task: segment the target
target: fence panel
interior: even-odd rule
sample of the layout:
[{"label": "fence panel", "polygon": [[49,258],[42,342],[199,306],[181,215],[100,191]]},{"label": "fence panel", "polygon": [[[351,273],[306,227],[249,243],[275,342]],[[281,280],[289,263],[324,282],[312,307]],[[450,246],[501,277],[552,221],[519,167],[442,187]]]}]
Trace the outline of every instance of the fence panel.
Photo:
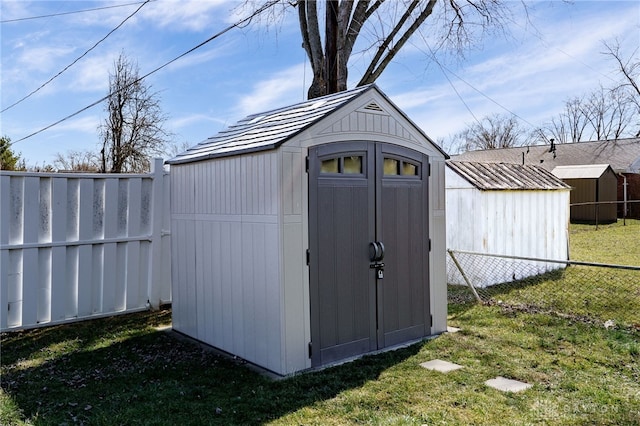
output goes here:
[{"label": "fence panel", "polygon": [[163,171],[162,159],[156,159],[151,174],[97,174],[0,172],[0,330],[20,329],[81,319],[139,310],[171,301],[169,209],[169,175]]},{"label": "fence panel", "polygon": [[453,303],[465,303],[475,301],[498,303],[524,310],[547,311],[607,324],[640,330],[640,266],[613,265],[585,262],[530,258],[448,250],[447,277],[449,292],[449,301]]}]

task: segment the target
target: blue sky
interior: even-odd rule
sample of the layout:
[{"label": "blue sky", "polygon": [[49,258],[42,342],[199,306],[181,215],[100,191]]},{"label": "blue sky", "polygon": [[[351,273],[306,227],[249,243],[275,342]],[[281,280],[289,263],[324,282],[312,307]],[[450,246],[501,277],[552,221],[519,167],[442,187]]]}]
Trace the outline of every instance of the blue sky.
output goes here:
[{"label": "blue sky", "polygon": [[[461,59],[448,55],[439,56],[443,69],[428,57],[422,39],[416,37],[376,81],[381,90],[433,139],[448,138],[484,115],[516,113],[527,127],[539,126],[561,112],[565,100],[619,80],[613,63],[603,53],[602,41],[620,40],[623,53],[630,54],[640,46],[640,1],[576,1],[528,2],[528,22],[518,1],[508,2],[515,12],[506,38],[495,35],[484,40]],[[156,73],[146,80],[159,94],[162,108],[169,118],[165,125],[178,145],[194,145],[247,115],[304,100],[311,73],[307,66],[295,14],[292,9],[276,26],[258,22],[241,29],[234,29]],[[137,62],[143,75],[204,41],[240,18],[237,1],[209,0],[151,1],[103,42],[33,96],[1,114],[0,133],[16,141],[91,104],[107,94],[109,72],[121,50]],[[1,98],[2,110],[32,91],[79,57],[140,6],[134,0],[112,1],[47,1],[1,0],[1,21],[118,5],[124,6],[89,12],[1,23]],[[30,166],[53,162],[56,153],[95,149],[98,143],[98,127],[105,114],[101,104],[36,135],[13,145]],[[361,55],[352,58],[350,88],[354,86],[364,63]]]}]

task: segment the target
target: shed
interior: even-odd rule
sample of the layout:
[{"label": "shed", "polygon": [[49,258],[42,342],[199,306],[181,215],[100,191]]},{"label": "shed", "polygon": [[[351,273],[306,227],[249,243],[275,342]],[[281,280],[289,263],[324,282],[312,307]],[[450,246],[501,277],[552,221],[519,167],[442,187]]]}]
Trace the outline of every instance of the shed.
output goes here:
[{"label": "shed", "polygon": [[446,332],[447,301],[445,248],[445,210],[444,179],[446,154],[435,144],[373,84],[267,112],[251,115],[167,162],[171,165],[173,329],[276,373],[286,375]]},{"label": "shed", "polygon": [[[447,248],[478,253],[558,260],[568,260],[569,186],[541,167],[528,165],[447,161],[446,177],[447,227]],[[500,269],[481,268],[479,264],[473,271],[466,271],[474,285],[486,286],[526,277],[517,275],[527,271],[537,274],[558,268],[558,264],[530,261],[530,267],[523,268],[523,260],[510,261],[504,260]],[[458,282],[450,276],[450,282]]]},{"label": "shed", "polygon": [[466,161],[538,165],[550,171],[559,166],[609,164],[618,177],[618,217],[627,217],[640,219],[640,137],[610,140],[599,140],[587,142],[565,143],[550,145],[523,146],[510,148],[492,149],[466,152],[451,158],[456,161]]},{"label": "shed", "polygon": [[553,174],[572,187],[570,202],[571,203],[570,220],[575,223],[612,223],[617,221],[617,188],[618,182],[616,174],[608,164],[560,166],[553,169]]}]

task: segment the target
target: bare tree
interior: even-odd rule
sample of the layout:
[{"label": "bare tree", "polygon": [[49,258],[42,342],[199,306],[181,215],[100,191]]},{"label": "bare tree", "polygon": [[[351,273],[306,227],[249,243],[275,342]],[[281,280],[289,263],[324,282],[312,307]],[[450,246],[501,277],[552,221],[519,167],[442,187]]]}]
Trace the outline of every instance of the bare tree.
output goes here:
[{"label": "bare tree", "polygon": [[59,171],[90,172],[101,172],[101,157],[92,151],[67,151],[65,154],[57,153],[53,162],[53,167]]},{"label": "bare tree", "polygon": [[616,40],[611,43],[604,42],[605,50],[604,54],[610,56],[614,61],[618,71],[622,77],[622,81],[615,89],[626,92],[629,102],[635,106],[635,119],[637,128],[635,134],[636,137],[640,137],[640,61],[638,55],[640,48],[636,48],[626,59],[622,54],[619,42]]},{"label": "bare tree", "polygon": [[592,140],[614,140],[630,135],[629,126],[634,118],[635,108],[622,87],[618,86],[612,89],[601,88],[582,98],[576,97],[568,99],[565,103],[565,108],[558,116],[551,119],[540,133],[544,141],[552,138],[558,143],[571,143]]},{"label": "bare tree", "polygon": [[[508,10],[507,2],[502,0],[448,0],[440,2],[435,0],[328,0],[324,2],[313,0],[299,0],[294,3],[297,8],[303,47],[306,52],[313,71],[313,80],[308,91],[308,99],[347,90],[348,64],[357,40],[361,37],[362,54],[371,54],[369,64],[359,79],[357,86],[374,83],[416,31],[434,30],[439,46],[449,44],[459,51],[490,28],[501,28]],[[321,31],[320,2],[325,4],[324,31]],[[430,18],[431,25],[424,24]],[[323,44],[322,33],[325,39]]]},{"label": "bare tree", "polygon": [[140,79],[138,65],[121,53],[115,62],[113,72],[109,76],[109,83],[110,93],[105,106],[107,117],[99,128],[102,145],[100,156],[100,171],[105,172],[121,173],[126,172],[139,172],[148,171],[150,167],[150,158],[162,152],[170,136],[162,127],[167,118],[161,111],[158,93],[152,92],[151,87],[147,85]]},{"label": "bare tree", "polygon": [[546,143],[548,139],[553,139],[557,143],[566,143],[577,142],[581,140],[589,123],[589,121],[586,115],[587,109],[582,98],[578,97],[573,97],[565,101],[565,109],[556,117],[552,118],[550,122],[544,126],[544,130],[540,134],[542,137],[542,141]]},{"label": "bare tree", "polygon": [[508,116],[495,114],[490,116],[486,116],[479,121],[469,125],[460,133],[454,137],[460,141],[460,147],[463,151],[508,148],[523,145],[526,141],[526,133],[515,116]]},{"label": "bare tree", "polygon": [[584,114],[590,125],[591,135],[591,139],[601,140],[618,139],[624,135],[628,124],[631,122],[633,109],[625,92],[622,86],[618,86],[612,89],[605,89],[601,87],[598,91],[594,91],[589,97],[584,107]]}]

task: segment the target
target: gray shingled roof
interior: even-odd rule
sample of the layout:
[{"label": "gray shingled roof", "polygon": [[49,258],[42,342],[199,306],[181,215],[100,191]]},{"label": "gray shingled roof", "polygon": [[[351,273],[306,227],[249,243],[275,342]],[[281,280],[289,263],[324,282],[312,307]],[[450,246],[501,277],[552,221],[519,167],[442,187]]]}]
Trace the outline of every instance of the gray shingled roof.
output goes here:
[{"label": "gray shingled roof", "polygon": [[640,173],[640,138],[631,138],[629,139],[611,140],[562,144],[555,144],[555,153],[550,151],[550,145],[497,149],[467,152],[452,157],[453,160],[461,161],[522,164],[524,154],[524,163],[540,166],[550,171],[558,166],[598,164],[609,164],[615,172]]},{"label": "gray shingled roof", "polygon": [[377,86],[367,85],[350,90],[307,101],[281,108],[248,116],[208,139],[167,161],[170,164],[176,164],[245,153],[274,149],[289,139],[335,110],[358,97],[365,92]]},{"label": "gray shingled roof", "polygon": [[569,189],[571,188],[548,171],[540,167],[531,165],[523,165],[503,163],[487,163],[452,161],[447,161],[447,166],[480,190],[546,190]]}]

